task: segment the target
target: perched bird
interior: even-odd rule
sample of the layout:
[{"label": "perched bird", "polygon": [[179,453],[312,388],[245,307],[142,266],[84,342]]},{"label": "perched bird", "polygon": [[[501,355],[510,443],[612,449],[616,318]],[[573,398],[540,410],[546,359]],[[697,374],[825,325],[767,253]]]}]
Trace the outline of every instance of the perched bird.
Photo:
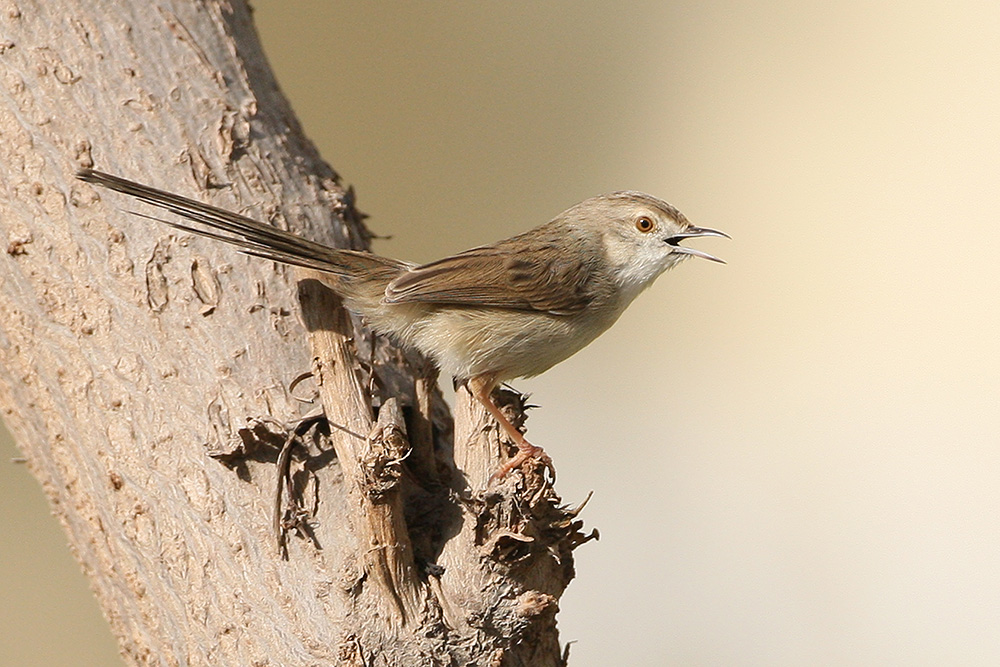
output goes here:
[{"label": "perched bird", "polygon": [[679,244],[688,239],[706,236],[727,237],[723,232],[692,226],[678,210],[660,199],[635,191],[616,192],[587,199],[545,223],[517,236],[421,265],[360,251],[335,249],[226,210],[98,171],[85,169],[77,174],[81,180],[123,193],[208,228],[163,220],[173,227],[235,245],[246,254],[324,272],[328,283],[349,309],[363,316],[374,331],[418,350],[467,387],[517,446],[519,451],[493,477],[501,477],[533,456],[551,467],[551,461],[541,448],[529,443],[492,401],[492,393],[501,382],[538,375],[577,352],[610,327],[637,295],[665,271],[690,256],[721,262],[717,257]]}]

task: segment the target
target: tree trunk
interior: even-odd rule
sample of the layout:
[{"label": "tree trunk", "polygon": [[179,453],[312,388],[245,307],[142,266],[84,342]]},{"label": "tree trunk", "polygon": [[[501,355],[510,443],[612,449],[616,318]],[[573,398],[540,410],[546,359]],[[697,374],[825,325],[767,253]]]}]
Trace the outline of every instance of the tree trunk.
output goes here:
[{"label": "tree trunk", "polygon": [[[457,391],[454,425],[426,361],[375,338],[343,310],[318,276],[237,253],[232,248],[130,215],[133,203],[73,179],[77,169],[93,166],[257,217],[334,246],[364,248],[369,240],[352,198],[305,137],[268,69],[243,1],[29,0],[0,6],[0,248],[0,395],[6,420],[63,525],[129,663],[164,665],[564,665],[555,625],[556,602],[573,575],[572,549],[587,538],[537,468],[518,471],[486,490],[488,478],[510,447],[464,390]],[[524,415],[516,395],[504,395],[513,416]]]}]

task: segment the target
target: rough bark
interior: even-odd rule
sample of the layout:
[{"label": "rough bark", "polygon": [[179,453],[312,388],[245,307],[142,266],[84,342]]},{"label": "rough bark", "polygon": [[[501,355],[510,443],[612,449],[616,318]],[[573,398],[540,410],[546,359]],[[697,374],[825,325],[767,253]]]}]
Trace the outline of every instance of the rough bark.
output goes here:
[{"label": "rough bark", "polygon": [[[458,392],[454,426],[425,361],[372,337],[316,278],[132,216],[128,202],[73,179],[76,169],[93,166],[243,212],[336,246],[365,248],[368,238],[352,198],[305,137],[272,78],[243,2],[28,0],[0,4],[0,284],[0,393],[5,419],[49,498],[129,663],[166,665],[562,665],[555,623],[557,600],[573,575],[571,550],[586,537],[538,470],[519,471],[487,489],[487,478],[507,452],[494,426],[463,390]],[[512,415],[524,415],[515,395],[505,395]]]}]

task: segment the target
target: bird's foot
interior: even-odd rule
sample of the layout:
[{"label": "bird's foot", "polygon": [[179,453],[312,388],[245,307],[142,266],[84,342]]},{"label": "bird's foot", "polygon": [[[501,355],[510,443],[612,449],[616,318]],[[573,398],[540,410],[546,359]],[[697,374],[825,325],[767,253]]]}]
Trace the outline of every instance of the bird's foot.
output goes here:
[{"label": "bird's foot", "polygon": [[521,443],[518,443],[518,453],[497,470],[490,478],[489,484],[504,478],[508,473],[522,465],[527,460],[533,458],[537,459],[550,472],[553,482],[555,479],[555,469],[551,457],[544,452],[543,448],[533,445],[525,440]]}]

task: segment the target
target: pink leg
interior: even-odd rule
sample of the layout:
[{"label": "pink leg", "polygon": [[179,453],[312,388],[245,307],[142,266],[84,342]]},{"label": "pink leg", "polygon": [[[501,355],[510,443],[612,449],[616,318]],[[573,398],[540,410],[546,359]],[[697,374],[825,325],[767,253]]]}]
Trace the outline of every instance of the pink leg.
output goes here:
[{"label": "pink leg", "polygon": [[491,375],[479,375],[468,380],[467,385],[472,395],[485,407],[488,412],[497,422],[518,448],[518,453],[498,470],[492,477],[490,481],[503,478],[508,473],[522,464],[529,458],[536,457],[542,462],[555,474],[550,457],[545,453],[543,449],[528,442],[523,435],[506,417],[493,401],[491,395],[497,384],[495,376]]}]

